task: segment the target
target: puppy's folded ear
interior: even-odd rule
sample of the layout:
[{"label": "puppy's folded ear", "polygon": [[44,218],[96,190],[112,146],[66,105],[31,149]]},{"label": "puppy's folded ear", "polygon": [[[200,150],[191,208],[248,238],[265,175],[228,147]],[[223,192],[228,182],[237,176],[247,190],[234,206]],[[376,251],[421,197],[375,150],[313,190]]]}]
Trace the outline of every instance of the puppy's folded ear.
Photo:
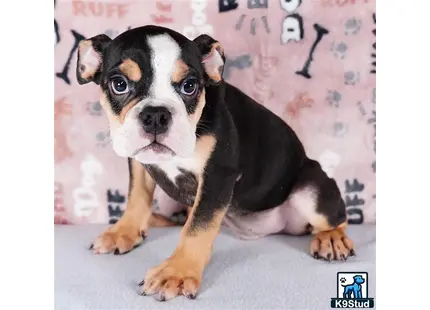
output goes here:
[{"label": "puppy's folded ear", "polygon": [[111,41],[109,37],[103,34],[101,34],[96,36],[89,39],[83,40],[79,43],[78,50],[77,64],[76,73],[77,80],[79,84],[85,84],[91,81],[99,85],[100,81],[101,69],[103,57],[103,51]]},{"label": "puppy's folded ear", "polygon": [[201,53],[202,57],[202,63],[208,76],[213,82],[218,83],[222,80],[222,76],[224,68],[225,60],[224,51],[219,42],[215,40],[211,37],[205,34],[202,34],[193,40],[197,45]]}]

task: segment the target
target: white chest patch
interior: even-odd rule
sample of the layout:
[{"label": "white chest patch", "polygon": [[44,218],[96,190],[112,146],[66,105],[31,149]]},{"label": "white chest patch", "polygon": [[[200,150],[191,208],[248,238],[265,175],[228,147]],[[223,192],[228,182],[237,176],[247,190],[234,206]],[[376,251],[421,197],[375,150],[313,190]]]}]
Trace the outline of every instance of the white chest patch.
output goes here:
[{"label": "white chest patch", "polygon": [[170,161],[157,164],[157,167],[163,171],[171,182],[175,183],[176,177],[182,174],[181,169],[187,171],[192,172],[198,175],[202,170],[202,164],[193,157],[188,158],[184,158],[174,159]]}]

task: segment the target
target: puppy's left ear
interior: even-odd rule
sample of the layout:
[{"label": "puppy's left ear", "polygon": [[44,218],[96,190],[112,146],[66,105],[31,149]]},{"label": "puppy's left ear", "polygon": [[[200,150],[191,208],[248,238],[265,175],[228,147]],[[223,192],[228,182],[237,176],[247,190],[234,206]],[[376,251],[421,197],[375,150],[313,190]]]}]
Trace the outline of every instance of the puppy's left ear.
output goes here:
[{"label": "puppy's left ear", "polygon": [[79,84],[85,84],[91,82],[98,84],[100,83],[101,70],[103,59],[103,52],[108,45],[112,41],[109,37],[104,34],[101,34],[96,36],[89,39],[83,40],[79,43],[78,50],[77,64],[76,73],[77,80]]},{"label": "puppy's left ear", "polygon": [[222,80],[222,76],[224,68],[225,60],[224,51],[219,42],[215,40],[211,37],[205,34],[202,34],[193,40],[197,45],[200,51],[202,56],[201,60],[207,74],[211,81],[218,83]]}]

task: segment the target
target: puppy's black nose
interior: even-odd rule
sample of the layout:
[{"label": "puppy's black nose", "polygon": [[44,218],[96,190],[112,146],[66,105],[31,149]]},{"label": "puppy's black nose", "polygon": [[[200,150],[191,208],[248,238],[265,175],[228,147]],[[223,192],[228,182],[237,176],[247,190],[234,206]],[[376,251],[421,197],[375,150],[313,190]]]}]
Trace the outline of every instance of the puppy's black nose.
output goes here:
[{"label": "puppy's black nose", "polygon": [[139,118],[144,129],[148,133],[155,134],[159,134],[163,133],[167,131],[169,127],[171,122],[172,116],[168,109],[163,107],[146,106],[139,114]]}]

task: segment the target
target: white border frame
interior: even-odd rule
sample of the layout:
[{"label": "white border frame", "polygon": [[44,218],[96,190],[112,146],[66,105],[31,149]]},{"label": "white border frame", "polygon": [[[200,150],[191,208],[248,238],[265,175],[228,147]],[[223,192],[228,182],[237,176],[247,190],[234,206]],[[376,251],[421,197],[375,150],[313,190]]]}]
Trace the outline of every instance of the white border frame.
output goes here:
[{"label": "white border frame", "polygon": [[[427,197],[430,193],[430,184],[428,180],[430,157],[430,118],[429,107],[430,74],[428,40],[430,1],[416,1],[407,6],[405,1],[381,1],[377,1],[378,42],[377,89],[378,132],[377,165],[377,271],[375,305],[380,309],[390,309],[396,306],[403,309],[421,309],[429,295],[428,288],[429,257],[427,253],[430,203]],[[36,307],[44,309],[53,309],[53,200],[53,101],[54,97],[53,80],[53,67],[54,51],[52,45],[53,4],[48,1],[8,1],[3,4],[1,20],[3,32],[1,88],[3,113],[0,133],[3,146],[1,154],[2,202],[2,221],[0,228],[2,239],[2,260],[0,273],[2,278],[0,309],[20,308],[29,309]]]},{"label": "white border frame", "polygon": [[53,196],[54,174],[53,112],[54,92],[54,51],[52,42],[53,28],[53,1],[5,1],[2,6],[0,19],[2,34],[0,87],[3,111],[0,123],[1,159],[0,176],[1,180],[2,214],[0,226],[1,246],[1,288],[0,309],[32,309],[37,308],[54,309],[54,292],[53,288],[54,270]]},{"label": "white border frame", "polygon": [[376,105],[378,113],[377,136],[377,269],[375,307],[382,309],[424,309],[427,299],[430,295],[428,288],[430,262],[427,250],[429,246],[428,238],[430,201],[427,197],[430,193],[430,183],[428,179],[430,164],[430,98],[429,33],[428,16],[430,9],[430,1],[415,1],[407,6],[405,1],[386,1],[378,0],[377,5],[377,19],[379,39],[377,53],[377,101]]}]

